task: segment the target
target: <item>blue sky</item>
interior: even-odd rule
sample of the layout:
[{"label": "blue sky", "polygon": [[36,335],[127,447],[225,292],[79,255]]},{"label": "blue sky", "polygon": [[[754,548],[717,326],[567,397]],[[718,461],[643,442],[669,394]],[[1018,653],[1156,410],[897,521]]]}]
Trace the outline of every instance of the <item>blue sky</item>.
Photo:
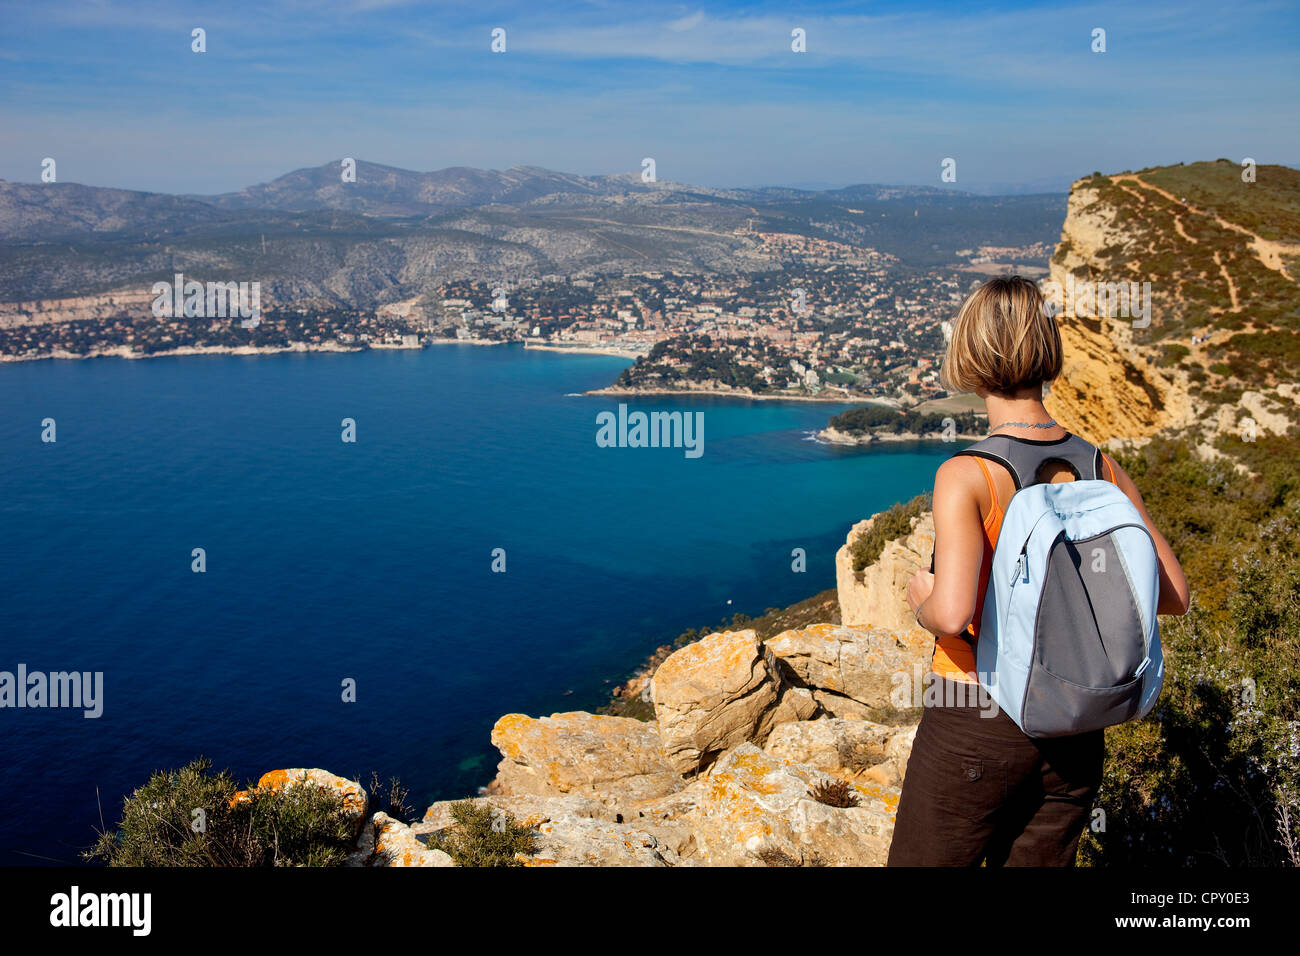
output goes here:
[{"label": "blue sky", "polygon": [[[1081,174],[1221,157],[1298,165],[1300,154],[1300,6],[1295,3],[844,3],[406,2],[399,0],[191,3],[117,0],[0,2],[0,179],[37,181],[44,156],[57,159],[59,181],[173,192],[218,193],[347,156],[410,169],[534,165],[583,174],[638,171],[642,157],[654,157],[659,178],[709,185],[841,185],[866,182],[938,185],[941,159],[957,159],[958,187],[983,192],[1062,189]],[[207,53],[191,53],[191,29],[207,31]],[[791,29],[806,30],[807,53],[791,52]],[[489,50],[494,27],[506,29],[506,53]],[[1090,51],[1095,27],[1106,29],[1107,53]]]}]

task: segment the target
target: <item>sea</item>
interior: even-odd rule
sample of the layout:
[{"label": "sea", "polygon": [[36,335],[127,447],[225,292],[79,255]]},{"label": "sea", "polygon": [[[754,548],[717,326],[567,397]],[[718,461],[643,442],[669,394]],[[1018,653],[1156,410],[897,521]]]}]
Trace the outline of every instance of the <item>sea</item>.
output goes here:
[{"label": "sea", "polygon": [[[75,708],[0,708],[0,772],[10,792],[0,822],[0,865],[71,864],[121,812],[123,798],[157,771],[177,768],[202,755],[246,782],[273,768],[320,767],[355,779],[399,777],[415,805],[474,794],[496,771],[490,728],[502,714],[595,710],[649,653],[682,632],[793,603],[834,586],[833,555],[852,523],[928,489],[950,446],[917,443],[846,449],[811,439],[841,405],[685,396],[621,398],[581,394],[612,382],[628,360],[503,347],[437,346],[421,350],[26,362],[0,366],[0,671],[101,673],[99,716]],[[598,415],[634,411],[684,412],[702,425],[702,452],[597,443]]]}]

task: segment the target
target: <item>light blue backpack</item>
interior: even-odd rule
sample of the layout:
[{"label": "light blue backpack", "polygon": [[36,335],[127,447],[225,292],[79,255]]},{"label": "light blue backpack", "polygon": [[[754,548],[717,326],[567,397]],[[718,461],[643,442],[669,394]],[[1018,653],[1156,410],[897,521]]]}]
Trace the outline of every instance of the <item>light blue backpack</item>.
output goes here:
[{"label": "light blue backpack", "polygon": [[[996,461],[1010,471],[1017,489],[1005,510],[988,580],[976,652],[978,679],[1002,710],[1030,737],[1053,737],[1086,732],[1144,716],[1154,707],[1163,683],[1163,663],[1156,612],[1160,583],[1155,545],[1134,503],[1113,483],[1102,478],[1100,450],[1077,436],[1047,442],[996,434],[958,453]],[[1078,480],[1046,484],[1037,478],[1044,464],[1065,463]]]}]

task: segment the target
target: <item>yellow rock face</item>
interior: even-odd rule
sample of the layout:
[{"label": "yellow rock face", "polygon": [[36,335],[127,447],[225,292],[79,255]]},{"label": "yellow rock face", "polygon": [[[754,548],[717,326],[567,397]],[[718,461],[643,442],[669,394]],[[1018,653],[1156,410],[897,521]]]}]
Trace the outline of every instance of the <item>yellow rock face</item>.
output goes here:
[{"label": "yellow rock face", "polygon": [[600,801],[645,799],[672,792],[683,784],[679,776],[663,756],[656,725],[627,718],[598,715],[582,712],[568,712],[535,719],[519,713],[502,716],[493,728],[491,741],[503,755],[497,778],[503,793],[554,796],[575,793]]},{"label": "yellow rock face", "polygon": [[863,782],[852,784],[861,804],[847,808],[827,806],[810,797],[809,789],[830,776],[809,766],[769,755],[747,742],[724,755],[710,771],[675,799],[692,805],[681,819],[688,825],[697,862],[705,865],[740,866],[772,865],[774,857],[795,865],[816,862],[826,865],[882,865],[887,856],[899,794],[896,788]]},{"label": "yellow rock face", "polygon": [[842,623],[847,626],[868,625],[899,632],[914,631],[925,636],[917,626],[905,596],[907,582],[917,570],[928,570],[934,543],[933,515],[927,512],[913,520],[911,532],[904,538],[887,543],[876,561],[859,574],[853,570],[850,546],[855,539],[870,528],[874,517],[855,524],[835,557],[837,589]]},{"label": "yellow rock face", "polygon": [[[1081,316],[1062,300],[1063,310],[1058,319],[1065,359],[1062,375],[1052,384],[1045,402],[1050,414],[1067,429],[1097,444],[1116,438],[1144,438],[1166,427],[1189,423],[1193,415],[1192,403],[1181,382],[1152,364],[1145,349],[1132,342],[1132,319],[1101,316],[1086,308]],[[1050,268],[1050,280],[1064,291],[1072,274],[1098,281],[1130,280],[1133,276],[1110,273],[1102,250],[1123,246],[1132,238],[1120,222],[1120,210],[1102,201],[1098,192],[1080,181],[1072,188],[1059,246]],[[1153,321],[1159,321],[1159,312],[1169,304],[1168,289],[1153,288]]]},{"label": "yellow rock face", "polygon": [[910,678],[917,669],[927,666],[933,651],[933,637],[916,629],[895,631],[864,625],[853,626],[820,624],[783,632],[767,642],[767,648],[790,669],[802,684],[837,694],[869,707],[893,706],[891,698],[903,677]]},{"label": "yellow rock face", "polygon": [[771,654],[752,630],[714,633],[671,654],[656,671],[650,684],[666,760],[682,775],[695,774],[706,768],[719,753],[746,741],[764,742],[772,727],[781,721],[807,719],[817,708],[808,690],[787,687]]}]

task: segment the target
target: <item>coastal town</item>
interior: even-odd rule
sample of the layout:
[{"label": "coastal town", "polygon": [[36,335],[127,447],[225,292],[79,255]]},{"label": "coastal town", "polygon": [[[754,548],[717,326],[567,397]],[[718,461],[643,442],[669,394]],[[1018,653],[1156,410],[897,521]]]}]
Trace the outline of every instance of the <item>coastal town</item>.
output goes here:
[{"label": "coastal town", "polygon": [[906,406],[944,395],[937,376],[947,322],[968,289],[1000,262],[1031,263],[1047,260],[1045,247],[962,249],[952,268],[922,270],[903,266],[894,255],[799,234],[759,234],[771,270],[726,275],[661,272],[524,276],[447,282],[416,297],[369,310],[268,300],[254,324],[192,317],[88,314],[59,321],[0,322],[0,356],[7,360],[102,355],[142,356],[207,351],[349,350],[420,347],[444,343],[489,344],[522,343],[524,347],[611,354],[635,360],[608,389],[618,393],[707,391],[767,397],[883,400]]}]

